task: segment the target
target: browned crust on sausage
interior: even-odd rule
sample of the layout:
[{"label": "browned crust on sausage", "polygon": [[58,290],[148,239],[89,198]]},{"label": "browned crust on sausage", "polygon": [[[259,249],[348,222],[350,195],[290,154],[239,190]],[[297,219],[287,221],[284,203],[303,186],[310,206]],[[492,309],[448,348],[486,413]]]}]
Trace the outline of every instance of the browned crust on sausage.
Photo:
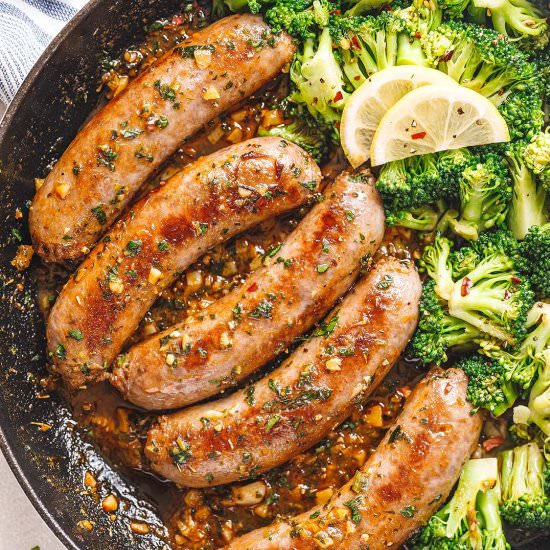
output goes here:
[{"label": "browned crust on sausage", "polygon": [[[226,398],[161,417],[149,431],[145,451],[154,471],[183,486],[201,487],[241,480],[279,465],[316,443],[349,415],[356,399],[364,400],[379,384],[404,349],[417,324],[421,285],[417,272],[410,262],[389,258],[379,261],[325,320],[325,325],[337,318],[334,330],[328,337],[318,336],[304,343],[277,369],[257,383]],[[171,454],[171,449],[177,449],[177,438],[189,445],[189,458],[184,464],[175,464]]]},{"label": "browned crust on sausage", "polygon": [[[70,386],[75,387],[104,378],[111,363],[160,293],[170,285],[180,273],[211,247],[264,220],[299,206],[312,197],[321,180],[320,170],[310,156],[300,148],[277,138],[257,138],[230,147],[199,159],[135,205],[96,247],[65,286],[50,313],[47,328],[48,347],[54,360],[54,368]],[[150,276],[154,268],[162,275],[155,283]]]},{"label": "browned crust on sausage", "polygon": [[[290,37],[284,33],[274,35],[260,16],[242,14],[225,18],[194,34],[174,48],[137,78],[118,96],[112,100],[82,128],[50,173],[36,195],[30,213],[30,232],[37,252],[47,261],[73,260],[84,256],[126,206],[145,180],[172,154],[183,139],[192,135],[210,120],[248,96],[275,77],[292,57],[295,49]],[[191,49],[198,46],[212,49],[211,64],[204,68],[198,67]],[[213,85],[221,97],[216,100],[203,99],[203,93]],[[161,115],[166,117],[168,124],[164,129],[154,123]],[[142,133],[125,137],[124,133],[135,129]],[[91,210],[101,208],[103,216]],[[113,160],[109,150],[117,156]]]},{"label": "browned crust on sausage", "polygon": [[333,303],[348,290],[360,270],[361,260],[371,256],[380,244],[384,230],[383,208],[372,179],[367,171],[356,174],[345,172],[325,189],[326,198],[312,209],[286,241],[278,253],[248,278],[244,284],[207,308],[199,318],[192,318],[132,347],[114,368],[112,382],[129,401],[151,410],[181,407],[199,401],[235,384],[273,358],[328,312]]},{"label": "browned crust on sausage", "polygon": [[[417,386],[407,401],[404,409],[375,452],[360,470],[354,479],[345,485],[325,505],[316,507],[288,521],[277,522],[268,527],[256,530],[234,540],[226,546],[225,550],[313,550],[319,548],[318,539],[332,540],[331,548],[367,548],[374,550],[400,547],[416,530],[422,526],[445,501],[458,478],[463,465],[476,447],[483,422],[479,414],[472,415],[471,406],[466,400],[467,379],[463,371],[455,369],[433,369]],[[359,516],[351,521],[350,501]],[[358,491],[352,488],[355,480]]]}]

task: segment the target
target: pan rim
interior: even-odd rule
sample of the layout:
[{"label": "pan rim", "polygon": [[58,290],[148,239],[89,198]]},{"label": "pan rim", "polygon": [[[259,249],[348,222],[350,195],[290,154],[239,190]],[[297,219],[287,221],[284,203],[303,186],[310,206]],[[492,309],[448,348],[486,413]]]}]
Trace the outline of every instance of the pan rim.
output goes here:
[{"label": "pan rim", "polygon": [[[90,15],[103,0],[90,0],[63,28],[53,39],[37,60],[25,78],[22,84],[0,120],[0,144],[5,138],[6,132],[15,118],[22,102],[30,89],[59,46],[64,42],[75,27],[79,26],[84,19]],[[39,515],[49,528],[63,545],[70,550],[81,550],[75,542],[67,533],[43,503],[14,455],[11,445],[6,436],[0,422],[0,448],[7,462],[19,485]]]}]

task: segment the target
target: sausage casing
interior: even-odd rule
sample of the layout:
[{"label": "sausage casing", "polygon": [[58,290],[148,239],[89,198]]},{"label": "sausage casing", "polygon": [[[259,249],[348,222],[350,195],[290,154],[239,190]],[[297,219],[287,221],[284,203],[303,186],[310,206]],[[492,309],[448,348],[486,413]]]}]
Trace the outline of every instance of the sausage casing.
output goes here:
[{"label": "sausage casing", "polygon": [[322,547],[353,549],[385,550],[389,547],[398,548],[442,506],[459,476],[463,465],[476,447],[483,422],[479,414],[472,415],[472,407],[466,400],[467,379],[463,371],[434,369],[418,384],[406,402],[404,409],[375,452],[357,472],[353,479],[342,487],[325,505],[318,506],[288,521],[281,521],[234,539],[224,550],[313,550]]},{"label": "sausage casing", "polygon": [[[295,350],[283,364],[260,381],[221,400],[204,404],[161,417],[149,431],[145,451],[154,471],[183,486],[200,487],[238,481],[280,465],[316,443],[350,414],[354,402],[358,399],[364,400],[377,387],[404,349],[417,324],[421,285],[418,275],[412,263],[389,258],[380,260],[328,316],[323,326],[330,327],[330,334],[323,334],[322,330]],[[188,452],[183,456],[179,451],[183,443]]]},{"label": "sausage casing", "polygon": [[160,293],[172,283],[179,273],[195,261],[211,247],[264,220],[297,207],[312,197],[321,180],[320,170],[310,156],[299,147],[278,138],[256,138],[224,149],[197,160],[135,205],[96,247],[65,286],[54,305],[47,323],[48,348],[54,360],[54,368],[70,386],[77,387],[86,382],[97,381],[105,377],[107,369]]},{"label": "sausage casing", "polygon": [[204,310],[199,318],[191,318],[130,348],[114,367],[112,381],[126,399],[146,409],[153,410],[182,407],[218,393],[225,388],[232,386],[272,359],[327,313],[335,301],[347,291],[359,272],[361,260],[370,257],[380,244],[384,231],[383,207],[372,180],[366,173],[343,172],[325,191],[326,199],[315,205],[276,253],[240,286]]},{"label": "sausage casing", "polygon": [[35,196],[30,213],[30,232],[37,252],[47,261],[75,260],[85,255],[130,201],[142,184],[176,149],[182,140],[192,135],[209,121],[271,81],[292,58],[294,45],[286,33],[273,34],[260,16],[242,14],[225,18],[194,34],[179,44],[129,84],[121,94],[113,99],[84,126],[54,167]]}]

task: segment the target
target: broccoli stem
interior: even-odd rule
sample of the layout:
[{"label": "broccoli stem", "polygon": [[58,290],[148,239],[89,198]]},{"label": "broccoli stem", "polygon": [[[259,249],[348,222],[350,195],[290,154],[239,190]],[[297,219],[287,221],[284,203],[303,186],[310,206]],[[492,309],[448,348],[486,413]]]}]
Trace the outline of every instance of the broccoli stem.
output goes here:
[{"label": "broccoli stem", "polygon": [[516,161],[512,171],[514,183],[513,190],[512,202],[508,219],[509,226],[516,239],[523,240],[530,227],[536,225],[543,225],[546,221],[545,207],[546,195],[546,191],[542,186],[538,186],[535,177],[524,164]]},{"label": "broccoli stem", "polygon": [[400,33],[398,36],[398,50],[396,64],[399,65],[411,65],[428,67],[429,65],[423,50],[419,38],[411,39],[407,33]]}]

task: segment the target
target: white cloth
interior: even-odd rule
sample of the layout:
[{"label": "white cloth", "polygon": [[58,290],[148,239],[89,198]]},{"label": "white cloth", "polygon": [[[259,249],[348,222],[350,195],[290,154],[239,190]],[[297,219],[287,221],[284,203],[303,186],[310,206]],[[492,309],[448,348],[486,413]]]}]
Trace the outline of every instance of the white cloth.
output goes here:
[{"label": "white cloth", "polygon": [[7,104],[12,100],[19,87],[37,59],[52,39],[88,0],[0,0],[0,102]]}]

